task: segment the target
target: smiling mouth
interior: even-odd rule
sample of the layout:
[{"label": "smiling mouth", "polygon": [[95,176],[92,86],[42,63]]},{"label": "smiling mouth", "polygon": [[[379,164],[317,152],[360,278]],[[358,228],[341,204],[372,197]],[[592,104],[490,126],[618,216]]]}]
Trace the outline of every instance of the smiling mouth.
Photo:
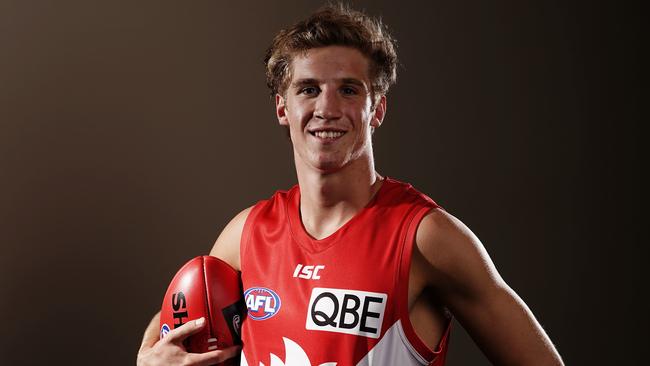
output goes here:
[{"label": "smiling mouth", "polygon": [[333,140],[338,138],[345,134],[345,132],[343,131],[310,131],[309,133],[314,136],[320,139],[328,139]]}]

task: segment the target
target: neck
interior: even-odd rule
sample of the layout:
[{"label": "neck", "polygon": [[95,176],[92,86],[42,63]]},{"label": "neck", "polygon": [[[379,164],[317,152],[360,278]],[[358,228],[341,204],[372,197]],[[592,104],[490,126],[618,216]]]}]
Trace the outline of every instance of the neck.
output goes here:
[{"label": "neck", "polygon": [[303,166],[297,158],[296,165],[301,194],[300,209],[303,224],[308,233],[313,237],[319,239],[329,236],[365,207],[380,187],[382,178],[374,169],[374,162],[371,156],[367,159],[358,159],[347,166],[335,172],[323,172]]}]

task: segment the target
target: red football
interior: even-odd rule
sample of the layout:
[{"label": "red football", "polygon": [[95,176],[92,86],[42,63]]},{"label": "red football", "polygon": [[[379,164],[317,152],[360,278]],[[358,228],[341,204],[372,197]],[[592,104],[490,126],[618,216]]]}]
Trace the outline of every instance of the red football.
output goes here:
[{"label": "red football", "polygon": [[186,339],[185,344],[188,352],[202,353],[216,349],[220,349],[240,343],[240,328],[245,307],[243,302],[242,289],[239,273],[227,263],[215,257],[209,256],[200,256],[191,260],[180,269],[172,280],[168,288],[163,301],[160,320],[160,337],[163,338],[169,331],[198,318],[205,317],[207,323],[201,332],[193,335]]}]

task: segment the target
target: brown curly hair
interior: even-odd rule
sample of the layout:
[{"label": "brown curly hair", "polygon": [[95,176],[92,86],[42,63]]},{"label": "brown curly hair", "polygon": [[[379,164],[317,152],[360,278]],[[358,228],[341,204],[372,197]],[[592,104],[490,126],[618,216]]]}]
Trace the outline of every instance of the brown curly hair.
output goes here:
[{"label": "brown curly hair", "polygon": [[390,34],[380,19],[376,19],[340,3],[326,5],[306,19],[295,24],[288,29],[283,29],[277,34],[267,52],[265,58],[267,85],[271,92],[272,98],[276,94],[284,95],[291,77],[291,62],[294,55],[315,48],[333,45],[348,46],[357,49],[370,60],[370,67],[369,74],[372,81],[372,100],[375,101],[377,96],[386,94],[390,86],[394,84],[396,80],[397,57],[395,41]]}]

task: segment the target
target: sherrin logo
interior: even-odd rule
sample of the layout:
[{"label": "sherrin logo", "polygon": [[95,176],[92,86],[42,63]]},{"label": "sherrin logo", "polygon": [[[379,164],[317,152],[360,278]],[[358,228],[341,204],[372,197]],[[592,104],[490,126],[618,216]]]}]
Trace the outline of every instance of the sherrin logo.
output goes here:
[{"label": "sherrin logo", "polygon": [[249,317],[254,320],[265,320],[270,318],[277,314],[281,306],[281,301],[279,296],[271,289],[260,287],[254,287],[245,291],[244,295]]}]

